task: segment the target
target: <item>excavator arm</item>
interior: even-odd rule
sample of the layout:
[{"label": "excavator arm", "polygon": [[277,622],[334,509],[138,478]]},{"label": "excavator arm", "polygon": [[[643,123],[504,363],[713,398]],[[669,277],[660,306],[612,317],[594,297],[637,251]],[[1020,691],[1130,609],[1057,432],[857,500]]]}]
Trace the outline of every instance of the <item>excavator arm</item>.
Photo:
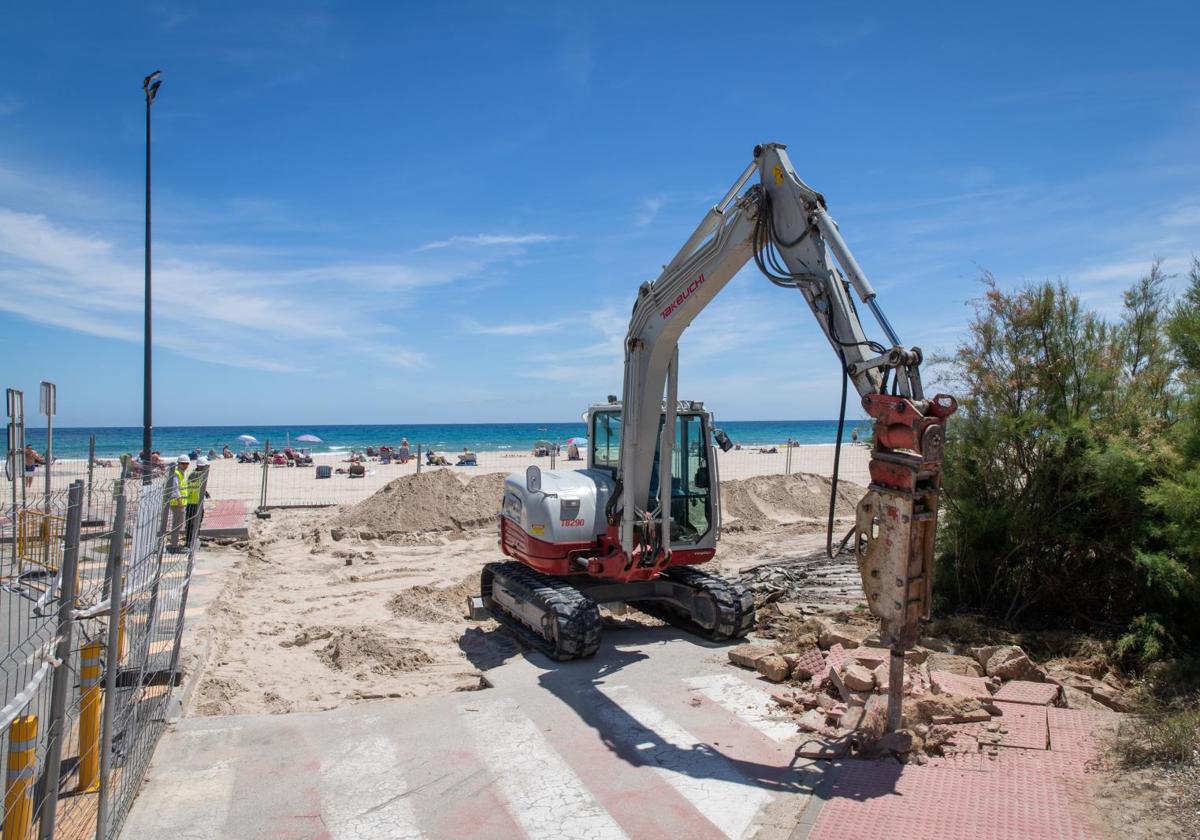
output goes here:
[{"label": "excavator arm", "polygon": [[[926,400],[920,376],[921,349],[903,345],[877,303],[876,293],[826,209],[824,197],[800,180],[782,144],[756,146],[753,160],[655,280],[640,286],[625,344],[621,453],[616,506],[620,511],[620,545],[626,556],[633,556],[638,523],[653,522],[662,528],[661,550],[669,552],[671,447],[673,443],[678,341],[688,326],[750,259],[774,284],[800,292],[874,422],[874,448],[870,465],[871,485],[858,510],[854,546],[870,610],[880,619],[883,641],[893,647],[892,674],[902,676],[903,649],[915,643],[919,619],[929,617],[932,592],[933,546],[945,419],[956,410],[954,398],[942,394]],[[868,339],[853,297],[869,308],[886,338],[885,344]],[[651,485],[655,450],[660,447],[658,517],[643,509]],[[663,405],[668,413],[660,435]]]}]

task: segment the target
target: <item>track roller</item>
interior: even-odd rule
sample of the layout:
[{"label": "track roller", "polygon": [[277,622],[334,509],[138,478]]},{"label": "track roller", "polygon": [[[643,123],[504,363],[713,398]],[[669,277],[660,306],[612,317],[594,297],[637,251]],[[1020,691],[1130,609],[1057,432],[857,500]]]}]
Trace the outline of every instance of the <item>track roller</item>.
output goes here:
[{"label": "track roller", "polygon": [[668,569],[663,576],[693,590],[693,608],[687,611],[674,604],[661,601],[629,601],[630,605],[648,614],[700,636],[715,641],[743,637],[755,627],[755,609],[752,594],[740,584],[708,573],[694,567],[682,566]]},{"label": "track roller", "polygon": [[593,656],[599,647],[602,627],[598,606],[595,601],[562,579],[546,576],[518,562],[488,563],[481,572],[481,593],[485,606],[493,617],[551,658],[562,661]]}]

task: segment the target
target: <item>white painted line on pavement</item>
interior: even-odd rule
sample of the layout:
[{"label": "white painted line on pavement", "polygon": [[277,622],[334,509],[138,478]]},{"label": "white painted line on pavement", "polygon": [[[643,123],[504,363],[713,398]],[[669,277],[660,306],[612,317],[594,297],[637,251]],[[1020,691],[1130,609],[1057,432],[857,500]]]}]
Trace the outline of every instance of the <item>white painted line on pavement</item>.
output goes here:
[{"label": "white painted line on pavement", "polygon": [[685,684],[697,690],[776,742],[783,742],[798,735],[798,727],[773,700],[768,692],[750,685],[732,673],[687,678]]},{"label": "white painted line on pavement", "polygon": [[585,840],[623,840],[626,836],[617,823],[599,804],[563,759],[549,744],[540,730],[511,699],[480,704],[479,711],[459,711],[470,730],[477,749],[491,773],[513,816],[532,840],[559,840],[566,838]]},{"label": "white painted line on pavement", "polygon": [[400,771],[400,764],[395,748],[386,737],[376,735],[349,743],[322,762],[320,787],[322,817],[332,840],[420,840],[422,836],[412,804],[407,797],[408,786]]},{"label": "white painted line on pavement", "polygon": [[621,709],[601,704],[601,714],[605,721],[607,735],[633,745],[642,753],[647,764],[657,771],[707,819],[729,838],[740,838],[745,835],[761,809],[772,800],[771,795],[737,771],[727,758],[716,753],[626,686],[601,686],[600,690]]}]

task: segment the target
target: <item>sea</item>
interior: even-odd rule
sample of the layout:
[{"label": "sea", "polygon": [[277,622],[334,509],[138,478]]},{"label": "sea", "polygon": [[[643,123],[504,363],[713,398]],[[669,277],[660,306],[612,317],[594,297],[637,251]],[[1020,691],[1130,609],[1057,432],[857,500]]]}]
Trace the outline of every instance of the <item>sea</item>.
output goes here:
[{"label": "sea", "polygon": [[[157,427],[153,430],[153,448],[167,455],[214,449],[219,452],[225,444],[235,451],[262,447],[269,441],[271,448],[282,448],[287,443],[316,453],[343,452],[388,444],[396,447],[404,437],[414,449],[420,443],[425,450],[456,451],[465,447],[477,451],[528,451],[540,440],[562,444],[572,437],[585,437],[588,431],[582,421],[564,422],[359,425],[265,425]],[[717,423],[735,443],[745,446],[780,445],[790,439],[801,444],[835,443],[837,420],[794,420],[790,421],[726,421]],[[55,458],[87,458],[90,437],[94,435],[96,456],[110,458],[141,451],[142,427],[54,427],[53,444]],[[40,452],[45,452],[45,428],[33,426],[26,429],[26,441]],[[848,441],[854,429],[864,438],[868,420],[846,421],[843,436]],[[296,442],[301,435],[311,435],[321,439],[319,443]],[[243,444],[238,438],[243,435],[254,437],[257,443]]]}]

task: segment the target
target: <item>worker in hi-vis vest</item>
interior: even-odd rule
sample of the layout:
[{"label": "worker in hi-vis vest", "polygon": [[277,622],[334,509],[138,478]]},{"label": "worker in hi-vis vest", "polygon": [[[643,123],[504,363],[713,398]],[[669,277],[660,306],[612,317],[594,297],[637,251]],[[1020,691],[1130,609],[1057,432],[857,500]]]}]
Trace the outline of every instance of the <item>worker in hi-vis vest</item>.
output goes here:
[{"label": "worker in hi-vis vest", "polygon": [[174,469],[169,472],[165,492],[165,496],[170,507],[171,515],[169,553],[176,553],[180,551],[178,544],[181,530],[183,529],[186,506],[187,483],[186,474],[191,461],[188,455],[182,453],[178,458]]},{"label": "worker in hi-vis vest", "polygon": [[186,537],[185,544],[189,550],[195,545],[195,540],[203,517],[202,513],[201,496],[206,499],[211,497],[206,488],[206,480],[209,468],[209,459],[202,456],[197,459],[195,468],[186,482],[185,500],[186,504]]}]

